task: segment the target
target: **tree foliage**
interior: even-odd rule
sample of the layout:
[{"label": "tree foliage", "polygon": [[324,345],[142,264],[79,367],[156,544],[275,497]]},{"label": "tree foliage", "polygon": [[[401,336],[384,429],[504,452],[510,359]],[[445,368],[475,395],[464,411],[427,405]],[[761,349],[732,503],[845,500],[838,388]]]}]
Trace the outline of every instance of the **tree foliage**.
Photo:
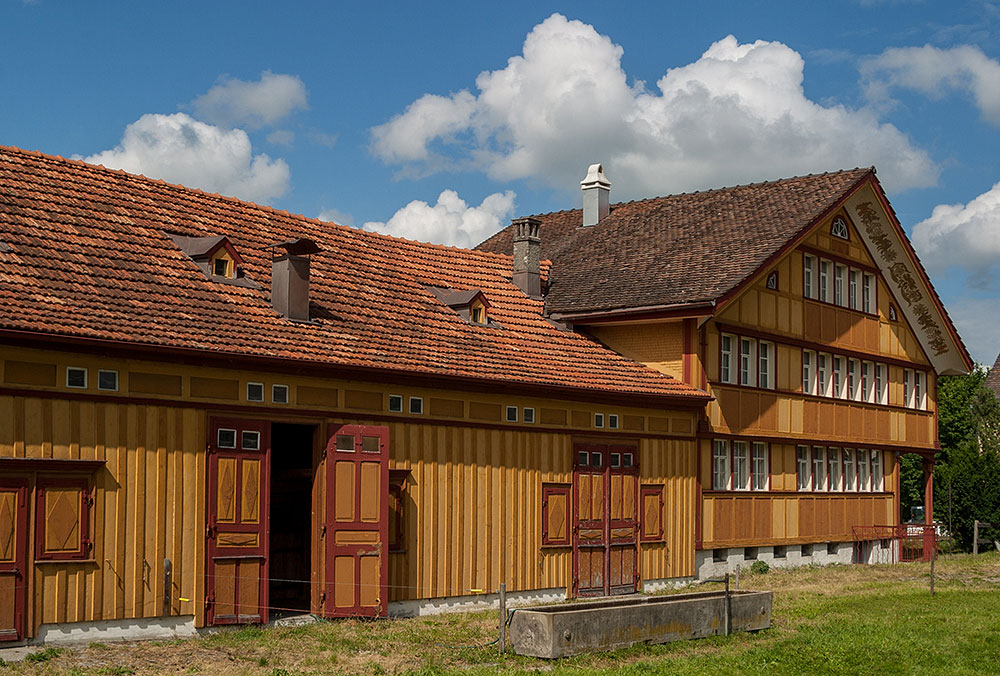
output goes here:
[{"label": "tree foliage", "polygon": [[1000,402],[984,384],[988,372],[980,367],[967,376],[942,376],[938,382],[938,411],[941,451],[938,455],[934,478],[935,487],[934,520],[946,524],[951,522],[952,532],[959,547],[971,550],[974,519],[1000,524]]}]

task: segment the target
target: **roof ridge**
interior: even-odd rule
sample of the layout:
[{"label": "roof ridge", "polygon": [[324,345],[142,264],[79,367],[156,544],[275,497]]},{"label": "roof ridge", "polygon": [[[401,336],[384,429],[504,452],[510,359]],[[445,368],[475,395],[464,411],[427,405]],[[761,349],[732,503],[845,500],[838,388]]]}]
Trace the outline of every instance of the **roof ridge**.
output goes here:
[{"label": "roof ridge", "polygon": [[[776,179],[725,186],[714,188],[661,195],[632,200],[616,202],[609,204],[612,209],[626,205],[640,204],[673,198],[697,195],[708,195],[732,190],[772,185],[810,178],[818,178],[842,174],[848,174],[856,172],[875,173],[875,166],[866,167],[856,167],[852,169],[844,169],[786,177]],[[531,217],[552,216],[580,212],[583,208],[575,208],[549,212],[545,212],[531,215]]]},{"label": "roof ridge", "polygon": [[90,171],[113,173],[159,185],[183,193],[199,195],[245,206],[292,219],[298,219],[326,227],[333,226],[347,232],[361,233],[366,236],[404,243],[408,245],[444,251],[459,251],[473,254],[479,257],[497,256],[511,258],[511,255],[479,251],[471,248],[427,242],[378,232],[358,227],[346,225],[301,214],[297,214],[268,205],[260,204],[254,201],[207,191],[196,187],[191,187],[138,173],[89,162],[82,159],[68,158],[62,156],[0,144],[0,152],[7,151],[36,156],[44,160],[61,162],[71,164]]}]

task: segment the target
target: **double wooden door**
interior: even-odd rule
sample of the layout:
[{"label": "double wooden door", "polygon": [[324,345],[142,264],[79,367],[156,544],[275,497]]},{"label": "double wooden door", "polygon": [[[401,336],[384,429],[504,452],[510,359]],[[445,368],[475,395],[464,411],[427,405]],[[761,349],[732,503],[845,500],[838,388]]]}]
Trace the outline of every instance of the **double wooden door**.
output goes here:
[{"label": "double wooden door", "polygon": [[638,495],[637,450],[633,445],[575,444],[573,557],[574,563],[574,589],[577,596],[601,596],[634,593],[639,579],[637,501]]},{"label": "double wooden door", "polygon": [[27,591],[26,549],[28,520],[28,480],[21,478],[0,478],[0,641],[19,641],[25,638],[25,610]]},{"label": "double wooden door", "polygon": [[[388,427],[351,425],[329,425],[322,473],[313,476],[320,484],[326,509],[300,515],[310,520],[317,535],[312,544],[323,552],[302,552],[312,560],[326,563],[303,582],[320,585],[320,607],[312,609],[328,617],[383,616],[387,613],[388,555]],[[268,621],[269,599],[271,423],[259,420],[213,419],[210,426],[208,470],[207,579],[206,621],[209,625],[263,623]]]}]

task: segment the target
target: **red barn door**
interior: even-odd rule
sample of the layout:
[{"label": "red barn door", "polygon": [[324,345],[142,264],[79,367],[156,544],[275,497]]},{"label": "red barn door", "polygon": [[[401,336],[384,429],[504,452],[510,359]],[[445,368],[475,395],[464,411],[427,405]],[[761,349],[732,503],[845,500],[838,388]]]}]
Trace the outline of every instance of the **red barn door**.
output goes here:
[{"label": "red barn door", "polygon": [[0,478],[0,641],[23,641],[25,634],[25,606],[27,587],[26,552],[28,513],[28,485],[26,479],[14,478]]},{"label": "red barn door", "polygon": [[637,466],[638,453],[636,447],[601,444],[575,444],[574,491],[574,533],[573,537],[574,587],[576,595],[585,597],[632,593],[636,591],[639,578],[638,561],[638,526],[636,505],[638,493]]},{"label": "red barn door", "polygon": [[345,425],[330,427],[326,452],[326,473],[327,477],[325,534],[326,539],[325,614],[329,617],[366,616],[375,617],[387,615],[388,551],[388,427]]},{"label": "red barn door", "polygon": [[268,551],[269,425],[266,421],[213,419],[211,423],[208,465],[207,586],[207,603],[206,618],[208,625],[263,623],[268,620]]}]

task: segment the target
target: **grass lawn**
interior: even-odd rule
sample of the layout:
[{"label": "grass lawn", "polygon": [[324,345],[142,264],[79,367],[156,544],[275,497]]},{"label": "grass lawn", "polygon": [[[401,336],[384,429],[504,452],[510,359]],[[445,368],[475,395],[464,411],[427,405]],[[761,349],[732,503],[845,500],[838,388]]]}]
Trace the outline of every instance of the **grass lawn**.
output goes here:
[{"label": "grass lawn", "polygon": [[0,674],[36,674],[96,675],[177,673],[194,674],[265,674],[271,676],[326,673],[365,674],[402,673],[429,674],[467,673],[642,674],[1000,674],[1000,554],[991,553],[974,558],[962,555],[938,559],[936,596],[928,595],[929,565],[843,566],[797,569],[743,577],[741,587],[775,591],[772,629],[762,632],[652,646],[644,645],[621,651],[551,661],[497,654],[495,647],[473,647],[495,639],[495,613],[467,613],[388,621],[337,621],[292,628],[247,628],[192,640],[122,644],[93,644],[80,648],[40,650],[28,661],[0,666]]}]

